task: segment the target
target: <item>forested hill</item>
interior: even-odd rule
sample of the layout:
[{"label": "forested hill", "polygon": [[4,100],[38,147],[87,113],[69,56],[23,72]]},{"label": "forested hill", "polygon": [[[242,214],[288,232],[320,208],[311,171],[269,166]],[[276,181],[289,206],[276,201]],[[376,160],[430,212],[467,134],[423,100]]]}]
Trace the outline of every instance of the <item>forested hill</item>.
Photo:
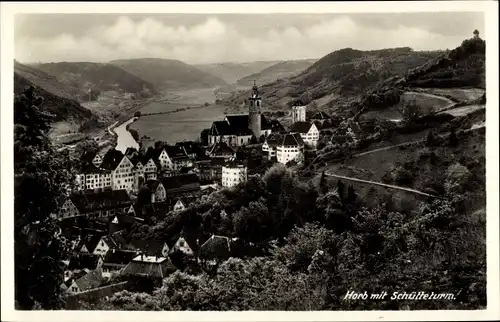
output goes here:
[{"label": "forested hill", "polygon": [[303,59],[301,60],[292,60],[284,61],[280,62],[268,67],[263,70],[256,73],[251,74],[242,78],[238,80],[238,85],[248,86],[252,86],[254,80],[259,84],[266,84],[275,81],[279,79],[290,77],[300,73],[306,69],[317,61],[316,59]]},{"label": "forested hill", "polygon": [[228,84],[224,80],[220,78],[180,61],[176,60],[153,58],[141,58],[139,59],[124,59],[111,61],[110,64],[117,66],[140,78],[145,80],[152,84],[158,89],[196,88],[220,86]]},{"label": "forested hill", "polygon": [[[326,105],[331,102],[344,100],[363,93],[371,88],[375,87],[379,82],[393,76],[404,76],[408,69],[417,67],[438,56],[442,52],[419,52],[406,47],[369,51],[364,51],[347,48],[330,53],[302,72],[294,76],[263,85],[260,89],[266,104],[284,107],[289,105],[297,99],[307,103],[314,99],[319,106]],[[241,103],[246,99],[247,93],[238,93],[227,99],[228,103],[236,104]]]},{"label": "forested hill", "polygon": [[126,71],[119,67],[112,64],[84,62],[60,62],[54,63],[35,64],[34,67],[54,76],[61,82],[78,89],[86,91],[90,89],[98,91],[116,91],[130,93],[140,93],[147,92],[154,93],[155,89],[152,84]]}]

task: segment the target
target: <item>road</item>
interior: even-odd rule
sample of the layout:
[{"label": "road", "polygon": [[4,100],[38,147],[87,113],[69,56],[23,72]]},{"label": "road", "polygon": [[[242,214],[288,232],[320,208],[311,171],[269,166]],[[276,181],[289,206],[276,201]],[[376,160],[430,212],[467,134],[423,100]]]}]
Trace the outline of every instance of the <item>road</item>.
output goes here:
[{"label": "road", "polygon": [[398,186],[386,184],[378,182],[360,179],[349,177],[337,175],[326,171],[325,174],[327,176],[333,177],[345,180],[376,185],[384,187],[413,193],[421,195],[428,197],[434,197],[432,198],[438,197],[421,191],[409,188]]}]

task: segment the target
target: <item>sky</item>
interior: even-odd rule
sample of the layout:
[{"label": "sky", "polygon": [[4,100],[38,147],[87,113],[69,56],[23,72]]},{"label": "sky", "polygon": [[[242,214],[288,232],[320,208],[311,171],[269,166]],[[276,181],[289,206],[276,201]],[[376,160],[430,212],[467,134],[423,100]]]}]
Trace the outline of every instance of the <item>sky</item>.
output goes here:
[{"label": "sky", "polygon": [[106,14],[17,14],[15,20],[15,59],[23,63],[75,61],[105,62],[116,59],[139,58],[155,58],[176,59],[191,64],[269,60],[312,59],[321,57],[333,51],[348,47],[361,50],[401,47],[410,47],[416,50],[442,50],[456,48],[464,39],[472,37],[473,29],[478,29],[484,38],[484,14],[479,12],[428,12],[424,13],[332,14],[136,14],[130,15]]}]

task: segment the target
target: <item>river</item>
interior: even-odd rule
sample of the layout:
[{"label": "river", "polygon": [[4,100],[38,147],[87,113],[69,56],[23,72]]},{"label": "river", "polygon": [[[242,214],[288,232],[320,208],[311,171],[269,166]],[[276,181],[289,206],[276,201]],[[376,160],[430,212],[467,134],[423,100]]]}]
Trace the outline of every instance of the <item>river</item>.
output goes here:
[{"label": "river", "polygon": [[132,136],[130,132],[127,130],[127,126],[137,120],[137,117],[134,117],[118,126],[113,129],[117,136],[117,144],[115,149],[125,153],[126,149],[130,147],[139,150],[139,145]]}]

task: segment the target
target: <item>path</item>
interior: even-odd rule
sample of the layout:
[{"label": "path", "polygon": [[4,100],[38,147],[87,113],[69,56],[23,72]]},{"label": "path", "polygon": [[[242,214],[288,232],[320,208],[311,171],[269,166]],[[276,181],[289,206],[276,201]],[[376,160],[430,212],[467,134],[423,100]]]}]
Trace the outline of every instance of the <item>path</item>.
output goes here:
[{"label": "path", "polygon": [[346,180],[369,184],[376,185],[384,187],[413,193],[421,195],[428,197],[436,198],[437,196],[432,195],[421,191],[409,188],[398,186],[386,184],[378,182],[360,179],[349,177],[337,175],[326,171],[325,174],[327,176],[333,177]]}]

